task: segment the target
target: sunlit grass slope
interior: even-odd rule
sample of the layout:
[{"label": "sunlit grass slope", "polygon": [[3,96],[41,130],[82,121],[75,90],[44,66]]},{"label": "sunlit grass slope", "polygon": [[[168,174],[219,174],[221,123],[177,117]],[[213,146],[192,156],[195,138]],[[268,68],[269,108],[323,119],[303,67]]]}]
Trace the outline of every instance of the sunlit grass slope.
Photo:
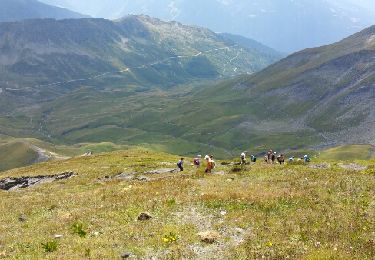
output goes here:
[{"label": "sunlit grass slope", "polygon": [[[373,259],[375,255],[375,202],[374,198],[375,182],[375,160],[355,162],[367,166],[367,170],[357,171],[340,168],[340,164],[332,162],[324,167],[314,168],[307,165],[270,165],[259,163],[246,167],[237,173],[233,173],[233,166],[223,166],[220,161],[214,175],[203,176],[203,167],[197,171],[187,163],[185,174],[148,175],[144,173],[150,170],[165,168],[174,168],[178,156],[136,149],[86,157],[73,158],[65,161],[46,163],[6,172],[2,176],[26,176],[74,171],[79,175],[73,178],[11,192],[0,191],[0,258],[14,259],[119,259],[122,253],[129,252],[140,258],[175,259]],[[150,181],[139,181],[101,180],[106,176],[111,176],[123,172],[145,175]],[[218,233],[217,242],[213,244],[201,243],[197,233],[203,231],[214,231]],[[136,221],[140,212],[148,212],[153,218],[147,221]],[[63,235],[55,240],[55,235]]]},{"label": "sunlit grass slope", "polygon": [[374,147],[370,145],[346,145],[344,146],[340,146],[325,150],[319,156],[319,158],[326,160],[347,160],[360,159],[365,160],[370,158],[373,153],[374,149]]},{"label": "sunlit grass slope", "polygon": [[10,143],[0,144],[0,171],[1,171],[18,167],[26,166],[31,164],[38,158],[38,154],[26,143],[22,142],[8,142]]}]

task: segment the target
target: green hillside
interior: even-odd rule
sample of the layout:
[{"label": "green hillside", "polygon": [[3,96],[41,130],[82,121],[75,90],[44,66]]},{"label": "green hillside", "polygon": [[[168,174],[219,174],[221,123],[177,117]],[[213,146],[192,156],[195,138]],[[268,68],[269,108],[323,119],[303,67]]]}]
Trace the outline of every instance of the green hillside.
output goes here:
[{"label": "green hillside", "polygon": [[0,23],[0,85],[2,93],[0,97],[6,96],[7,100],[16,101],[21,100],[24,105],[33,104],[63,95],[82,86],[93,86],[103,91],[113,91],[119,89],[142,91],[157,88],[166,88],[199,80],[207,80],[255,72],[278,60],[281,56],[274,52],[266,54],[253,48],[243,47],[234,41],[228,40],[213,32],[203,28],[191,27],[174,22],[165,22],[145,16],[129,16],[117,21],[101,19],[70,19],[64,20],[42,19],[29,20],[25,22]]},{"label": "green hillside", "polygon": [[[46,163],[3,173],[0,178],[26,176],[51,175],[71,171],[79,175],[68,179],[39,184],[33,187],[10,191],[0,191],[0,223],[1,244],[0,257],[7,259],[117,259],[126,254],[142,259],[250,259],[254,258],[283,259],[371,259],[375,258],[374,237],[375,228],[374,218],[375,161],[349,161],[350,166],[333,162],[315,161],[310,165],[272,165],[260,163],[242,168],[223,165],[219,160],[213,175],[203,175],[203,166],[198,171],[189,164],[192,159],[188,159],[183,173],[148,173],[157,170],[175,167],[178,156],[137,149],[87,157],[78,157],[63,161]],[[151,218],[147,220],[138,220],[141,213],[148,213]],[[121,173],[123,177],[111,178]]]},{"label": "green hillside", "polygon": [[25,166],[29,165],[33,163],[38,159],[38,155],[27,143],[19,142],[13,142],[2,144],[0,141],[0,172],[11,169]]},{"label": "green hillside", "polygon": [[319,157],[320,159],[329,160],[349,160],[358,159],[365,160],[371,158],[372,155],[373,157],[374,151],[374,147],[369,145],[347,145],[343,146],[340,146],[328,149],[320,153]]},{"label": "green hillside", "polygon": [[[206,53],[188,59],[194,66],[184,68],[198,76],[194,79],[189,76],[189,84],[179,83],[167,74],[157,80],[153,77],[148,84],[139,84],[145,81],[149,74],[139,71],[137,82],[123,83],[131,78],[124,77],[118,80],[112,77],[98,78],[100,83],[87,84],[82,82],[74,87],[70,85],[42,87],[43,91],[36,95],[20,94],[14,90],[7,90],[0,93],[0,99],[3,113],[0,119],[0,133],[21,137],[33,137],[58,145],[70,146],[81,143],[114,143],[120,146],[140,146],[174,154],[193,155],[213,152],[221,158],[237,155],[245,149],[260,156],[269,149],[294,155],[303,150],[314,151],[327,147],[349,144],[362,144],[375,145],[373,126],[375,118],[374,101],[375,59],[374,26],[332,45],[301,51],[285,58],[258,73],[233,77],[223,80],[208,79],[199,64],[207,69],[207,60],[223,66],[223,61],[233,55],[221,46],[228,46],[228,42],[216,41],[223,38],[204,29],[183,26],[177,23],[167,23],[146,17],[130,17],[115,23],[119,34],[123,30],[134,36],[134,46],[142,46],[149,51],[137,64],[141,64],[152,56],[146,56],[161,49],[160,45],[171,46],[177,53],[189,55],[198,50],[208,49]],[[114,23],[104,20],[88,20],[80,21],[94,27],[92,31],[98,33],[98,28],[112,28]],[[173,66],[158,69],[158,73],[176,73]],[[161,44],[152,47],[149,43],[150,37]],[[35,100],[40,93],[44,99],[36,105]],[[186,39],[186,33],[192,39],[198,39],[194,44]],[[99,31],[103,38],[107,37],[108,31]],[[216,47],[221,50],[216,53],[209,50]],[[368,149],[364,148],[364,153],[368,155]],[[15,109],[11,107],[22,104]]]}]

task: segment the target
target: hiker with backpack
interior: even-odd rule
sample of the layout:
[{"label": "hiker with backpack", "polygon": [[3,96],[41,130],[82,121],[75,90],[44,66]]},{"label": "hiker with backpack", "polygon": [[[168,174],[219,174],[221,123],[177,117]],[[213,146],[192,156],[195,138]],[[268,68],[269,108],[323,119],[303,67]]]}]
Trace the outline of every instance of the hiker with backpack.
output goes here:
[{"label": "hiker with backpack", "polygon": [[246,155],[247,151],[245,151],[241,153],[240,157],[241,163],[239,164],[243,165],[246,165]]},{"label": "hiker with backpack", "polygon": [[251,155],[251,162],[256,163],[257,157],[255,155]]},{"label": "hiker with backpack", "polygon": [[271,150],[269,150],[266,155],[266,157],[265,155],[266,161],[267,163],[271,163],[272,161],[273,151]]},{"label": "hiker with backpack", "polygon": [[181,172],[184,171],[183,165],[184,163],[184,158],[182,158],[178,161],[177,165]]},{"label": "hiker with backpack", "polygon": [[207,157],[204,158],[208,158],[206,160],[207,163],[205,173],[212,173],[212,169],[216,168],[215,167],[215,162],[213,158],[213,155],[211,155]]},{"label": "hiker with backpack", "polygon": [[281,165],[285,163],[285,158],[284,154],[280,154],[277,156],[277,160],[279,163]]},{"label": "hiker with backpack", "polygon": [[276,154],[277,154],[275,151],[274,154],[273,152],[271,156],[272,164],[274,164],[276,160]]},{"label": "hiker with backpack", "polygon": [[200,155],[198,155],[195,159],[194,157],[193,163],[195,167],[199,168],[201,163],[200,161],[202,156]]},{"label": "hiker with backpack", "polygon": [[304,163],[309,163],[311,160],[309,156],[308,155],[304,155],[303,159]]}]

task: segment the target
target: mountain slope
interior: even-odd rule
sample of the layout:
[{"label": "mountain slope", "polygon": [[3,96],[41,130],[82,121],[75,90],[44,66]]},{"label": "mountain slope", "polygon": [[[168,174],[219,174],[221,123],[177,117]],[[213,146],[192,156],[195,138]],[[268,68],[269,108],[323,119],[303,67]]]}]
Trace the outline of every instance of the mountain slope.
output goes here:
[{"label": "mountain slope", "polygon": [[206,27],[219,32],[227,32],[242,35],[259,41],[277,50],[289,53],[306,48],[319,46],[332,43],[352,34],[375,23],[375,5],[373,1],[343,0],[300,0],[296,1],[288,0],[283,1],[279,0],[207,0],[203,1],[197,0],[140,0],[136,1],[128,0],[89,1],[57,0],[44,0],[54,3],[64,5],[75,10],[87,10],[86,6],[90,3],[90,14],[96,17],[120,17],[126,14],[146,14],[166,20],[175,20],[188,24],[193,24]]},{"label": "mountain slope", "polygon": [[11,142],[4,144],[0,143],[0,151],[1,159],[0,168],[0,172],[11,169],[25,166],[30,165],[36,162],[38,158],[38,154],[27,144],[22,142]]},{"label": "mountain slope", "polygon": [[[283,142],[290,145],[309,144],[343,144],[358,143],[375,144],[375,134],[373,130],[375,119],[375,27],[373,26],[336,44],[314,49],[308,49],[292,55],[256,74],[203,89],[194,98],[213,96],[210,111],[211,113],[227,104],[229,109],[224,112],[228,118],[224,123],[230,123],[229,118],[238,118],[214,138],[219,145],[221,139],[226,143],[233,140],[237,137],[248,145],[267,143],[278,145]],[[219,129],[218,125],[213,125],[211,129]]]},{"label": "mountain slope", "polygon": [[164,88],[197,80],[208,79],[214,79],[246,73],[252,73],[261,69],[279,59],[280,55],[274,53],[266,54],[259,52],[255,49],[244,48],[234,42],[203,28],[190,27],[177,23],[168,23],[145,16],[131,16],[115,22],[102,19],[79,19],[58,21],[50,19],[0,24],[0,74],[1,78],[0,83],[3,93],[7,90],[18,96],[42,95],[48,97],[56,92],[64,93],[75,87],[89,84],[103,88],[120,86],[130,88],[148,88],[158,86]]},{"label": "mountain slope", "polygon": [[85,16],[67,9],[53,6],[45,4],[36,0],[0,0],[0,22],[5,22],[18,21],[27,19],[46,18],[64,19],[71,18],[81,18],[85,17]]},{"label": "mountain slope", "polygon": [[[173,153],[190,154],[213,152],[222,157],[237,153],[246,149],[258,154],[271,147],[279,151],[295,149],[313,149],[340,144],[375,144],[375,135],[373,129],[375,118],[374,104],[375,64],[375,27],[371,27],[335,44],[302,51],[289,56],[258,73],[251,75],[244,75],[213,84],[197,83],[175,87],[143,88],[132,87],[120,81],[104,80],[99,84],[92,83],[84,85],[44,88],[43,95],[51,97],[38,104],[26,105],[13,110],[8,108],[25,100],[18,100],[19,93],[6,88],[0,96],[3,114],[1,118],[1,132],[9,135],[24,136],[31,136],[52,142],[68,144],[104,142],[110,141],[119,144],[144,146]],[[150,37],[141,27],[125,27],[135,29],[132,34]],[[170,37],[167,32],[160,34],[161,42]],[[180,42],[187,39],[174,33],[176,41]],[[162,23],[162,28],[169,28],[167,24]],[[165,68],[168,73],[174,66]],[[138,22],[133,17],[129,22]],[[58,95],[51,91],[61,91]],[[210,58],[223,58],[215,56]]]},{"label": "mountain slope", "polygon": [[[203,85],[193,88],[175,89],[171,92],[152,92],[132,95],[125,97],[108,93],[96,93],[91,90],[81,90],[45,105],[44,111],[49,111],[45,121],[46,129],[58,139],[68,143],[113,140],[120,143],[135,144],[146,144],[163,150],[191,154],[212,150],[221,155],[236,153],[245,149],[257,153],[273,147],[278,150],[316,148],[341,144],[375,144],[375,134],[373,130],[375,119],[375,61],[375,27],[371,27],[336,44],[298,52],[253,75],[247,75],[210,85]],[[95,110],[95,100],[101,100],[103,107],[100,112],[90,114],[86,112]],[[66,114],[76,115],[74,119],[63,119]],[[80,106],[75,105],[78,101]]]}]

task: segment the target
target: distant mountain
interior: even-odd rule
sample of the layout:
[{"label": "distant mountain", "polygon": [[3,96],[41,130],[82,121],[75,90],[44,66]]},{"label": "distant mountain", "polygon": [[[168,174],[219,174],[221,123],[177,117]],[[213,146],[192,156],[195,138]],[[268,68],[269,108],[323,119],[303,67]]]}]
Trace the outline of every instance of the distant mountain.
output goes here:
[{"label": "distant mountain", "polygon": [[19,21],[27,19],[46,18],[64,19],[69,18],[82,18],[86,16],[66,9],[45,4],[36,0],[0,0],[0,22],[4,22]]},{"label": "distant mountain", "polygon": [[[212,86],[203,88],[192,96],[190,102],[180,103],[179,113],[184,115],[184,111],[191,111],[190,104],[194,101],[194,107],[200,107],[210,99],[210,105],[205,109],[208,114],[214,115],[209,125],[204,121],[195,120],[195,128],[200,128],[211,134],[209,144],[220,147],[246,149],[250,147],[275,147],[279,149],[313,146],[345,144],[375,144],[375,25],[335,44],[313,49],[309,49],[296,53],[253,75],[241,77],[235,80],[226,81]],[[198,119],[199,111],[189,112],[189,117]],[[188,138],[196,139],[200,137],[185,133]]]},{"label": "distant mountain", "polygon": [[[159,87],[149,88],[137,88],[134,79],[132,84],[119,80],[119,75],[109,77],[95,83],[89,81],[79,85],[68,85],[38,88],[43,90],[43,102],[36,102],[32,90],[4,88],[0,96],[1,116],[0,133],[16,136],[31,136],[54,142],[67,144],[104,142],[109,141],[119,144],[130,145],[141,145],[178,154],[195,154],[211,151],[218,155],[227,156],[245,149],[258,154],[272,147],[278,151],[289,149],[305,149],[342,144],[375,144],[374,123],[375,119],[375,26],[374,26],[332,45],[302,51],[289,56],[261,71],[252,75],[243,75],[215,83],[202,82],[198,84],[167,88],[168,78],[172,81],[177,80],[170,75],[179,75],[173,66],[160,66],[161,73],[168,75]],[[133,23],[132,27],[126,26],[129,33],[139,36],[138,41],[147,36],[138,22],[148,18],[131,17],[125,23]],[[161,22],[164,32],[173,32],[174,39],[179,41],[179,31],[176,27],[170,28],[170,23]],[[134,78],[140,81],[145,81],[145,74],[135,71]],[[34,97],[34,103],[27,104],[23,101],[27,98]],[[224,52],[219,52],[214,59],[223,59]],[[101,20],[100,22],[112,27],[111,22]],[[183,36],[191,44],[191,39],[185,37],[187,33],[185,28]],[[199,78],[203,74],[190,74],[195,78]],[[192,71],[202,73],[203,68]],[[184,49],[189,49],[190,45],[186,43]],[[91,23],[98,20],[85,20]],[[101,39],[108,36],[100,34]],[[207,45],[218,44],[214,41]],[[180,66],[188,71],[189,67]],[[168,46],[173,43],[168,40]],[[160,48],[155,54],[161,52]]]},{"label": "distant mountain", "polygon": [[[246,73],[251,74],[280,59],[281,55],[272,50],[268,53],[262,49],[243,44],[203,28],[185,26],[176,22],[165,22],[145,16],[130,16],[117,21],[111,21],[103,19],[72,19],[68,20],[40,19],[0,24],[0,89],[4,96],[11,93],[14,98],[24,98],[32,103],[36,100],[52,98],[81,86],[95,86],[101,89],[117,87],[142,91],[152,88],[168,88],[176,85],[189,83],[199,80],[212,80]],[[9,103],[16,104],[9,98],[0,103],[0,108],[10,109]]]},{"label": "distant mountain", "polygon": [[79,1],[69,0],[43,0],[69,7],[82,12],[86,10],[95,17],[120,17],[126,14],[146,14],[166,20],[176,20],[186,24],[192,24],[206,27],[218,32],[227,32],[245,36],[263,43],[277,50],[289,53],[306,48],[319,46],[332,43],[352,34],[371,25],[375,24],[375,2],[370,0],[272,0],[177,0],[136,0],[110,0],[106,1],[92,0],[83,0]]},{"label": "distant mountain", "polygon": [[227,33],[219,33],[222,37],[229,40],[237,43],[242,46],[251,50],[255,50],[265,55],[265,56],[270,55],[270,57],[278,56],[282,55],[277,51],[259,42],[240,35],[238,35]]},{"label": "distant mountain", "polygon": [[96,76],[101,73],[107,73],[101,77],[92,78],[90,82],[100,79],[106,75],[119,78],[122,70],[126,82],[170,86],[191,81],[193,79],[213,79],[225,76],[231,76],[243,73],[253,73],[280,59],[281,55],[273,50],[266,51],[258,50],[258,46],[247,46],[203,28],[185,26],[176,22],[165,22],[145,16],[130,16],[115,22],[102,19],[54,20],[50,19],[42,20],[30,20],[26,22],[4,23],[0,24],[0,55],[1,77],[0,84],[12,88],[21,88],[36,85],[44,85],[60,81],[69,81]]}]

